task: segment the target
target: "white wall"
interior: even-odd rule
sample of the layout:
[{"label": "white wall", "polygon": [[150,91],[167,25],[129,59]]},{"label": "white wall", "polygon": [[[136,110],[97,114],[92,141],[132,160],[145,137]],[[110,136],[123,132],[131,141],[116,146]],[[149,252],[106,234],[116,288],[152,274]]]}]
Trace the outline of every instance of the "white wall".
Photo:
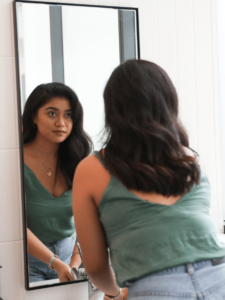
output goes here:
[{"label": "white wall", "polygon": [[[181,105],[180,114],[190,135],[191,146],[197,150],[204,161],[211,184],[212,190],[212,204],[211,215],[217,228],[218,232],[222,232],[221,156],[220,145],[218,83],[216,16],[216,0],[89,0],[83,1],[61,0],[61,2],[84,3],[104,5],[127,6],[139,7],[141,48],[141,57],[158,63],[167,70],[177,87]],[[4,265],[1,271],[1,279],[2,299],[7,300],[15,299],[20,300],[87,300],[87,287],[86,283],[26,292],[24,288],[21,206],[19,168],[19,149],[17,125],[17,107],[15,73],[15,56],[13,36],[12,13],[12,0],[0,0],[0,89],[1,93],[0,104],[0,185],[0,265]]]},{"label": "white wall", "polygon": [[[29,98],[28,97],[35,87],[41,83],[48,83],[52,81],[52,72],[51,49],[50,22],[50,18],[49,7],[46,5],[34,5],[27,3],[24,5],[22,5],[22,17],[21,24],[23,27],[23,34],[24,56],[24,63],[26,88],[25,99]],[[19,32],[22,31],[20,27]]]},{"label": "white wall", "polygon": [[[217,29],[218,43],[218,56],[219,84],[219,88],[220,110],[220,116],[221,138],[221,142],[222,164],[221,162],[222,168],[222,176],[223,200],[225,196],[225,116],[225,87],[224,83],[225,75],[225,54],[224,56],[225,50],[225,15],[225,1],[223,0],[217,0],[217,25],[218,31]],[[223,208],[223,214],[225,220],[225,204]]]},{"label": "white wall", "polygon": [[100,150],[101,145],[98,133],[104,128],[104,116],[103,91],[107,80],[114,69],[120,63],[119,46],[119,30],[118,11],[113,9],[98,9],[91,7],[73,7],[67,6],[62,8],[63,45],[64,59],[64,66],[65,84],[71,87],[76,93],[82,104],[84,115],[84,130],[89,134],[93,141],[95,150]]}]

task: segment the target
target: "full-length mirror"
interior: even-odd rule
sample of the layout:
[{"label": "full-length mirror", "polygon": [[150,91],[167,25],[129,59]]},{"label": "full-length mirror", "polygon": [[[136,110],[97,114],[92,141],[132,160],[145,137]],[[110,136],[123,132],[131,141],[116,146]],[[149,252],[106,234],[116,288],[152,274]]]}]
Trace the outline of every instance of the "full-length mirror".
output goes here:
[{"label": "full-length mirror", "polygon": [[[134,8],[107,7],[80,5],[42,3],[21,1],[15,0],[15,17],[18,58],[18,86],[20,102],[22,176],[23,176],[25,240],[26,249],[25,256],[26,286],[28,290],[60,284],[71,283],[87,279],[83,266],[72,213],[72,182],[74,171],[79,161],[89,154],[92,149],[98,150],[101,146],[100,132],[102,131],[104,117],[103,96],[103,90],[106,82],[114,68],[128,59],[139,58],[138,17],[138,11]],[[91,139],[94,145],[91,149]]]}]

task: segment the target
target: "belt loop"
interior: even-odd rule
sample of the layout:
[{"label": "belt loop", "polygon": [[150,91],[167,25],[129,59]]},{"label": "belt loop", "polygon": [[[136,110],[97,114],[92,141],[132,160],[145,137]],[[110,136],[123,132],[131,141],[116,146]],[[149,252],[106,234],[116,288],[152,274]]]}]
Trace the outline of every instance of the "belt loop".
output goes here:
[{"label": "belt loop", "polygon": [[55,243],[53,244],[55,251],[56,255],[60,256],[59,255],[59,248],[57,243]]},{"label": "belt loop", "polygon": [[225,262],[225,257],[223,257],[221,258],[212,259],[211,261],[213,267],[214,266],[221,264],[224,264]]},{"label": "belt loop", "polygon": [[127,281],[124,283],[126,287],[131,287],[133,284],[133,282],[131,281]]},{"label": "belt loop", "polygon": [[187,270],[190,275],[194,273],[194,269],[192,264],[187,264]]}]

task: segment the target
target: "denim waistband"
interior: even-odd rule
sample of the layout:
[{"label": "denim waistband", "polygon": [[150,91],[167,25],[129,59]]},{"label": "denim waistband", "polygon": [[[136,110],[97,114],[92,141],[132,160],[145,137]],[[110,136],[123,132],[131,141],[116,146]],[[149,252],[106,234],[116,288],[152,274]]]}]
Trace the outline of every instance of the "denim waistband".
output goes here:
[{"label": "denim waistband", "polygon": [[[170,268],[157,272],[154,273],[149,275],[150,276],[157,276],[164,275],[174,273],[178,274],[181,273],[188,273],[189,271],[189,265],[191,264],[189,264],[185,264],[181,265]],[[212,261],[210,260],[206,260],[204,261],[203,261],[191,263],[192,266],[194,270],[195,271],[201,270],[200,269],[205,267],[212,266]]]},{"label": "denim waistband", "polygon": [[[220,259],[208,260],[207,260],[191,263],[180,265],[162,270],[145,276],[146,277],[151,278],[149,277],[153,277],[165,275],[178,274],[188,273],[190,274],[193,272],[195,272],[203,268],[213,266],[221,263],[225,263],[225,262],[224,258]],[[143,278],[141,278],[134,280],[126,281],[125,285],[128,287],[132,285],[135,282]],[[213,263],[217,261],[218,260],[219,263]],[[221,261],[222,259],[224,260],[222,261]]]},{"label": "denim waistband", "polygon": [[48,247],[54,246],[55,245],[59,247],[60,247],[60,245],[65,243],[65,241],[66,241],[72,238],[72,239],[76,240],[76,230],[71,236],[64,238],[63,239],[50,242],[44,242],[43,244]]}]

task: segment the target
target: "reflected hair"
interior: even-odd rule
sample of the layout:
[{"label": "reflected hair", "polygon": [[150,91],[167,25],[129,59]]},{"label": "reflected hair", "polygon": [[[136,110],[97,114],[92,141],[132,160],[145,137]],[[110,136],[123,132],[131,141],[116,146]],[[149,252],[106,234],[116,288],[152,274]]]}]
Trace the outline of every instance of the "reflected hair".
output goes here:
[{"label": "reflected hair", "polygon": [[106,168],[120,180],[129,189],[147,192],[155,192],[163,195],[167,197],[180,195],[190,190],[194,183],[199,185],[200,175],[199,166],[196,157],[189,156],[185,152],[184,147],[189,147],[189,143],[187,133],[178,118],[178,99],[175,87],[166,72],[159,66],[151,62],[143,60],[129,60],[117,67],[111,75],[106,85],[104,92],[105,114],[105,130],[106,134],[104,156],[100,154],[104,160]]},{"label": "reflected hair", "polygon": [[92,141],[83,128],[83,109],[75,92],[69,87],[61,83],[52,82],[54,83],[43,84],[39,85],[35,88],[27,99],[22,117],[23,129],[23,143],[25,144],[34,140],[37,132],[37,127],[33,125],[33,117],[37,114],[38,110],[53,98],[65,98],[69,100],[72,110],[72,116],[73,126],[70,134],[65,141],[59,144],[57,165],[63,173],[67,181],[68,186],[71,188],[75,169],[81,160],[90,154],[92,147]]}]

